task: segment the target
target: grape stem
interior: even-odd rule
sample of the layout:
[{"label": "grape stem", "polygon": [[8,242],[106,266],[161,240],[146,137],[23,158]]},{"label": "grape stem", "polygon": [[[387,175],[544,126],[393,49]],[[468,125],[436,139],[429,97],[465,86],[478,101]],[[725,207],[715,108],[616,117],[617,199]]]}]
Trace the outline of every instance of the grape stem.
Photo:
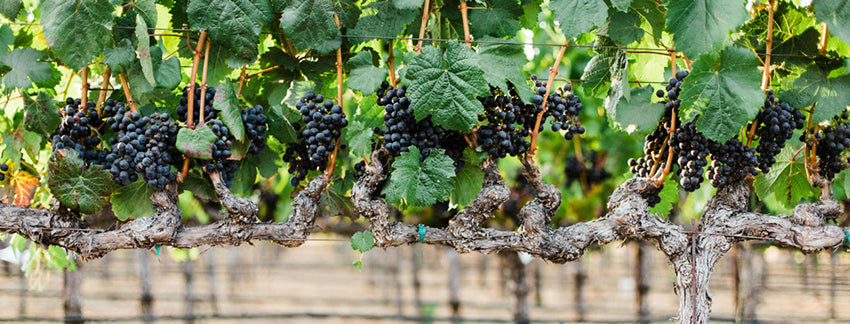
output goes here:
[{"label": "grape stem", "polygon": [[102,106],[105,101],[108,90],[109,92],[110,85],[111,71],[109,67],[107,66],[104,71],[103,75],[103,79],[99,96],[95,107],[99,115],[101,114],[101,110]]},{"label": "grape stem", "polygon": [[[342,52],[341,47],[336,51],[337,89],[337,103],[342,109],[343,105],[343,75]],[[340,144],[340,138],[334,139],[334,149],[329,159],[326,172],[326,178],[331,179],[335,165],[336,159]],[[338,28],[341,29],[341,25],[338,16],[334,14],[335,21]]]},{"label": "grape stem", "polygon": [[245,80],[248,80],[261,74],[271,71],[275,70],[282,67],[281,65],[276,65],[256,72],[245,76]]},{"label": "grape stem", "polygon": [[390,81],[390,84],[394,87],[398,86],[397,85],[397,81],[395,77],[395,73],[394,56],[393,52],[394,42],[393,40],[389,40],[388,55],[387,63]]},{"label": "grape stem", "polygon": [[208,56],[210,48],[210,41],[208,37],[206,40],[204,57],[204,61],[202,77],[202,82],[201,86],[199,114],[200,116],[199,121],[199,125],[203,126],[205,122],[205,108],[207,81],[208,60]]},{"label": "grape stem", "polygon": [[[775,0],[769,0],[767,8],[768,10],[768,22],[767,29],[766,48],[762,81],[761,84],[761,89],[765,92],[770,88],[771,84],[771,57],[773,38],[772,34],[773,32],[774,19],[775,5]],[[748,138],[748,145],[751,140],[751,138]]]},{"label": "grape stem", "polygon": [[[659,186],[663,185],[665,179],[669,174],[671,170],[671,166],[673,161],[674,152],[674,148],[672,145],[668,145],[668,155],[666,163],[661,176],[656,180],[655,185]],[[671,111],[670,119],[671,117],[670,126],[668,132],[668,140],[674,136],[677,127],[676,123],[677,109],[674,107]]]},{"label": "grape stem", "polygon": [[62,95],[63,97],[67,97],[67,94],[74,77],[76,76],[77,72],[78,71],[73,71],[70,76],[68,80],[68,82],[62,93]]},{"label": "grape stem", "polygon": [[129,85],[127,81],[126,77],[124,73],[119,73],[119,79],[121,83],[123,92],[124,92],[128,105],[130,108],[132,112],[138,112],[135,101],[132,99],[132,95],[130,91]]},{"label": "grape stem", "polygon": [[239,87],[238,85],[237,93],[237,97],[241,97],[241,92],[243,88],[244,84],[246,80],[246,73],[247,65],[243,65],[242,70],[241,68]]},{"label": "grape stem", "polygon": [[822,30],[820,42],[818,50],[820,55],[825,55],[827,52],[827,48],[829,33],[828,27],[826,23],[827,22],[821,22]]},{"label": "grape stem", "polygon": [[812,172],[815,171],[816,165],[816,156],[818,139],[815,136],[809,137],[808,134],[811,130],[812,131],[817,134],[817,125],[813,125],[813,116],[815,107],[818,102],[814,102],[808,111],[809,114],[807,122],[808,124],[806,128],[806,138],[812,138],[813,140],[813,144],[810,148],[808,145],[805,145],[805,156],[804,160],[807,178],[811,184],[813,182],[813,176]]},{"label": "grape stem", "polygon": [[415,47],[415,51],[417,54],[421,54],[421,51],[426,28],[430,12],[430,0],[425,0],[424,4],[422,8],[423,12],[420,27],[419,34],[419,38],[417,46]]},{"label": "grape stem", "polygon": [[539,130],[543,115],[547,110],[547,100],[553,83],[558,73],[558,68],[566,50],[569,40],[568,38],[565,42],[555,60],[553,66],[548,70],[550,71],[548,82],[546,86],[546,91],[543,97],[543,101],[541,105],[542,110],[538,113],[534,128],[531,135],[531,142],[525,159],[529,159],[533,158],[536,150],[536,140],[539,134]]},{"label": "grape stem", "polygon": [[[186,124],[189,129],[194,129],[194,103],[195,95],[194,97],[195,84],[202,47],[205,41],[207,35],[207,31],[205,29],[201,34],[201,35],[194,51],[193,63],[191,75],[189,81],[188,97],[187,110],[187,124]],[[203,116],[200,117],[203,119]]]},{"label": "grape stem", "polygon": [[461,1],[459,6],[461,14],[464,33],[464,39],[466,42],[466,44],[470,49],[472,46],[469,27],[468,20],[468,7],[466,1]]},{"label": "grape stem", "polygon": [[87,103],[89,87],[88,78],[88,66],[86,66],[82,69],[81,76],[82,80],[81,101],[81,105],[80,109],[83,114],[87,114]]}]

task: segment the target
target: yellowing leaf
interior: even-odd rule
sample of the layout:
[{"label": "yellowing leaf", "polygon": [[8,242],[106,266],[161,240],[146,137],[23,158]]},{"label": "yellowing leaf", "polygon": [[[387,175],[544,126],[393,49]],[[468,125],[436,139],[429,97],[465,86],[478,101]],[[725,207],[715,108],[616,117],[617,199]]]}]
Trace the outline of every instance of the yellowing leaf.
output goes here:
[{"label": "yellowing leaf", "polygon": [[39,179],[30,173],[22,171],[18,171],[10,180],[15,194],[14,204],[23,207],[29,206],[36,190],[40,185]]}]

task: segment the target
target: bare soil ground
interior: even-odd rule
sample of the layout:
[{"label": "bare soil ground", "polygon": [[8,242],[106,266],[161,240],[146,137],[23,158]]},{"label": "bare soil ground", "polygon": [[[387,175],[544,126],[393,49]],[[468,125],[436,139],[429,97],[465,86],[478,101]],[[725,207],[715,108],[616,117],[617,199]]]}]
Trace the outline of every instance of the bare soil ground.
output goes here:
[{"label": "bare soil ground", "polygon": [[[420,308],[413,287],[413,247],[370,251],[362,258],[363,270],[357,270],[350,264],[361,257],[344,241],[310,241],[300,248],[288,249],[264,243],[251,246],[216,248],[203,251],[194,263],[192,294],[194,322],[183,319],[187,314],[185,264],[174,260],[164,248],[161,256],[151,255],[151,282],[154,301],[153,314],[159,323],[386,323],[409,322],[423,315],[434,317],[433,323],[447,322],[450,317],[448,249],[420,246],[422,254]],[[828,252],[807,259],[799,253],[770,248],[764,253],[766,275],[761,282],[756,314],[759,321],[789,323],[850,323],[850,256],[840,252],[833,273]],[[581,261],[588,275],[585,291],[586,321],[634,322],[636,310],[634,271],[636,244],[614,244],[589,253]],[[137,251],[118,251],[103,259],[85,263],[82,288],[84,317],[94,320],[141,323],[140,288]],[[23,279],[12,264],[0,272],[0,321],[37,323],[60,321],[63,315],[62,272],[48,271],[37,278]],[[499,258],[494,255],[460,255],[460,314],[462,319],[488,323],[511,320],[511,304],[503,287]],[[532,286],[530,315],[533,321],[569,323],[577,320],[575,286],[576,262],[560,265],[533,260],[529,265],[528,277]],[[649,305],[652,318],[666,323],[675,315],[678,302],[672,288],[675,278],[662,254],[654,252]],[[712,281],[713,319],[719,321],[734,320],[735,312],[731,259],[727,257],[718,264]],[[540,272],[540,292],[534,292],[534,268]],[[836,318],[830,319],[832,309]]]}]

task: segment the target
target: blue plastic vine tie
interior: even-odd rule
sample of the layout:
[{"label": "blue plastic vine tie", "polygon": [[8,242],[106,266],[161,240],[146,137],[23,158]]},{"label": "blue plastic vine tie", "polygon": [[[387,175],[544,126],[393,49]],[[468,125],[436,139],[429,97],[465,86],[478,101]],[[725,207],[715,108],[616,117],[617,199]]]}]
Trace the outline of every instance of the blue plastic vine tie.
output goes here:
[{"label": "blue plastic vine tie", "polygon": [[845,235],[844,246],[846,246],[850,245],[850,233],[848,233],[848,231],[845,227],[844,231]]},{"label": "blue plastic vine tie", "polygon": [[424,240],[426,232],[426,228],[424,224],[418,224],[419,242],[424,242]]},{"label": "blue plastic vine tie", "polygon": [[155,251],[157,256],[160,256],[161,245],[157,245],[156,247],[155,245]]}]

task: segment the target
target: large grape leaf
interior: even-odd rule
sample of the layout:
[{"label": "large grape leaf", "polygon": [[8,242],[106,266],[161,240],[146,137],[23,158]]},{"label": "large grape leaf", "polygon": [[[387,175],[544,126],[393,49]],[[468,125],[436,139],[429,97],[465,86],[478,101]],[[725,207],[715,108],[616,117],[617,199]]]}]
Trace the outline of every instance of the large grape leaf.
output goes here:
[{"label": "large grape leaf", "polygon": [[345,130],[345,143],[347,143],[350,148],[350,152],[357,157],[363,157],[368,155],[372,150],[372,143],[371,139],[374,133],[373,129],[368,127],[360,121],[354,120]]},{"label": "large grape leaf", "polygon": [[688,77],[684,79],[680,96],[681,106],[680,116],[685,116],[684,121],[692,120],[696,115],[701,115],[696,125],[698,130],[708,138],[720,142],[724,142],[738,133],[739,130],[755,117],[764,100],[764,95],[760,88],[761,74],[759,70],[760,60],[754,53],[746,49],[732,46],[725,49],[719,54],[714,53],[701,55],[692,65],[693,69]]},{"label": "large grape leaf", "polygon": [[344,28],[352,28],[356,25],[361,14],[360,8],[357,4],[357,0],[333,0],[332,3],[334,12],[336,13],[340,21],[341,26]]},{"label": "large grape leaf", "polygon": [[631,3],[631,7],[634,11],[636,13],[644,19],[650,27],[652,35],[656,38],[660,39],[664,30],[666,8],[658,2],[654,0],[633,0]]},{"label": "large grape leaf", "polygon": [[271,135],[283,144],[292,143],[297,141],[297,133],[293,126],[287,118],[285,114],[291,114],[295,113],[293,110],[285,109],[289,111],[284,112],[284,108],[280,105],[274,105],[268,111],[269,125],[276,125],[273,127],[269,127],[268,129]]},{"label": "large grape leaf", "polygon": [[117,44],[113,48],[108,47],[104,49],[104,54],[103,59],[104,61],[114,73],[122,73],[127,69],[129,69],[136,58],[136,55],[131,41],[125,38],[121,40],[121,42]]},{"label": "large grape leaf", "polygon": [[784,206],[794,206],[803,198],[815,197],[816,191],[808,182],[805,169],[804,154],[798,154],[798,149],[789,145],[784,148],[776,157],[776,162],[771,168],[769,173],[765,174],[763,173],[755,177],[754,187],[757,195],[763,199],[767,199],[769,195],[774,195],[776,200]]},{"label": "large grape leaf", "polygon": [[220,111],[222,121],[228,128],[230,133],[240,142],[245,142],[246,136],[243,123],[241,116],[241,109],[239,106],[239,102],[236,94],[236,90],[230,82],[225,81],[218,86],[214,97],[214,108]]},{"label": "large grape leaf", "polygon": [[42,4],[41,22],[45,41],[53,50],[65,65],[76,71],[81,69],[92,62],[94,58],[100,56],[104,48],[111,44],[112,38],[111,28],[113,21],[112,13],[114,8],[108,0],[45,0]]},{"label": "large grape leaf", "polygon": [[0,14],[1,14],[11,21],[15,21],[23,6],[23,0],[0,0]]},{"label": "large grape leaf", "polygon": [[49,63],[41,62],[37,61],[44,56],[43,52],[30,48],[23,48],[13,50],[0,59],[3,65],[9,66],[12,69],[3,75],[2,81],[7,87],[25,89],[32,87],[33,82],[37,83],[46,81],[53,77],[53,69]]},{"label": "large grape leaf", "polygon": [[575,37],[602,25],[608,17],[608,7],[603,0],[551,0],[548,8],[553,11],[555,19],[559,22],[559,26],[562,32],[567,39]]},{"label": "large grape leaf", "polygon": [[414,57],[409,64],[404,75],[405,81],[408,85],[408,96],[411,100],[411,107],[419,121],[430,114],[436,124],[454,130],[467,131],[478,122],[477,116],[484,113],[483,107],[476,97],[489,95],[489,87],[483,76],[484,72],[478,65],[478,58],[474,52],[465,45],[457,42],[448,42],[446,46],[446,51],[444,55],[438,48],[429,46],[424,48],[421,54]]},{"label": "large grape leaf", "polygon": [[[352,35],[376,37],[391,37],[396,36],[402,32],[404,26],[412,22],[417,16],[418,11],[414,10],[402,10],[394,8],[391,0],[385,0],[371,3],[363,7],[375,13],[361,17],[354,28],[348,33]],[[369,39],[363,38],[354,38],[350,41],[355,44],[367,41]]]},{"label": "large grape leaf", "polygon": [[623,96],[619,99],[619,103],[610,109],[606,106],[606,112],[609,115],[613,125],[629,133],[638,132],[647,132],[653,130],[657,126],[660,119],[664,112],[664,104],[652,103],[651,100],[654,95],[654,89],[648,85],[643,87],[638,87],[630,89],[631,94],[630,97]]},{"label": "large grape leaf", "polygon": [[850,43],[850,24],[847,23],[850,21],[850,2],[843,0],[819,0],[814,3],[815,15],[818,20],[826,23],[830,32],[846,42]]},{"label": "large grape leaf", "polygon": [[156,0],[133,0],[132,3],[134,9],[135,9],[139,16],[143,18],[147,26],[156,26],[158,17],[156,7]]},{"label": "large grape leaf", "polygon": [[520,30],[521,26],[519,19],[523,12],[518,2],[514,0],[490,0],[488,8],[482,9],[471,10],[469,14],[470,32],[477,39],[487,36],[499,37],[514,36]]},{"label": "large grape leaf", "polygon": [[402,153],[393,163],[393,170],[383,192],[389,202],[398,204],[403,201],[412,206],[430,206],[438,200],[444,200],[448,198],[453,187],[454,167],[452,159],[446,155],[443,149],[432,150],[427,158],[420,164],[420,151],[414,146],[410,146],[410,151]]},{"label": "large grape leaf", "polygon": [[195,129],[183,128],[179,130],[176,142],[176,146],[179,151],[189,157],[203,159],[212,159],[212,151],[215,142],[218,138],[208,126],[204,125]]},{"label": "large grape leaf", "polygon": [[451,203],[461,206],[465,206],[471,203],[482,189],[483,185],[484,173],[479,166],[481,160],[475,151],[471,148],[466,148],[463,153],[464,168],[457,173],[454,179],[454,187],[450,199]]},{"label": "large grape leaf", "polygon": [[[484,78],[490,85],[498,87],[507,93],[507,82],[513,83],[521,98],[525,101],[530,101],[533,94],[531,90],[527,85],[527,80],[523,74],[523,67],[527,61],[522,49],[522,47],[513,45],[488,43],[482,43],[480,46],[480,53],[478,62],[478,66],[484,71]],[[493,38],[486,38],[483,40],[497,40]]]},{"label": "large grape leaf", "polygon": [[63,205],[86,214],[96,213],[108,203],[107,197],[114,191],[115,184],[110,173],[99,167],[92,167],[86,168],[83,161],[75,150],[62,149],[56,152],[48,164],[47,179],[47,184],[51,192]]},{"label": "large grape leaf", "polygon": [[644,33],[641,24],[641,18],[634,10],[630,10],[627,12],[623,12],[615,11],[609,14],[609,19],[597,30],[597,34],[605,36],[623,45],[626,45],[639,40],[643,37]]},{"label": "large grape leaf", "polygon": [[[585,67],[584,73],[581,77],[583,90],[594,96],[600,96],[605,88],[606,82],[612,81],[612,76],[615,76],[613,72],[617,72],[621,68],[624,61],[627,63],[626,50],[616,48],[617,44],[607,37],[599,36],[594,45],[598,54],[593,57]],[[617,76],[623,77],[620,73],[616,73]]]},{"label": "large grape leaf", "polygon": [[843,75],[835,77],[830,77],[832,67],[813,64],[801,66],[792,66],[792,74],[788,77],[787,82],[783,81],[783,86],[779,94],[780,98],[798,109],[806,108],[817,102],[814,112],[813,119],[817,122],[829,119],[845,110],[850,102],[850,75]]},{"label": "large grape leaf", "polygon": [[208,29],[208,35],[212,47],[223,47],[231,57],[227,62],[228,66],[235,67],[252,63],[258,55],[258,46],[262,25],[266,25],[272,22],[274,15],[268,0],[211,0],[207,1],[191,1],[187,8],[188,19],[191,27],[196,30]]},{"label": "large grape leaf", "polygon": [[369,51],[361,51],[347,61],[350,68],[350,73],[347,85],[354,90],[361,91],[365,96],[373,93],[380,87],[381,83],[385,81],[388,75],[388,70],[377,67],[372,64],[374,54]]},{"label": "large grape leaf", "polygon": [[135,182],[119,188],[113,195],[111,200],[113,212],[118,219],[122,221],[155,215],[155,211],[152,204],[151,197],[156,189],[146,184],[144,180],[140,179]]},{"label": "large grape leaf", "polygon": [[728,33],[744,23],[749,17],[742,1],[738,0],[677,0],[668,2],[667,23],[667,30],[672,33],[675,44],[675,48],[691,58],[695,58],[714,49],[720,49],[729,38]]},{"label": "large grape leaf", "polygon": [[24,116],[24,125],[27,130],[35,132],[47,137],[53,134],[61,121],[61,118],[52,98],[47,92],[40,90],[34,99],[28,95],[24,94],[23,99],[25,107]]},{"label": "large grape leaf", "polygon": [[339,34],[339,31],[333,16],[334,10],[330,1],[324,0],[290,0],[287,7],[281,13],[280,26],[294,47],[301,49],[316,48]]},{"label": "large grape leaf", "polygon": [[136,50],[139,56],[139,60],[144,77],[148,81],[151,86],[155,86],[156,82],[154,78],[153,67],[150,51],[150,38],[147,29],[147,25],[145,21],[142,17],[137,15],[136,18],[135,34],[137,38],[137,46]]}]

